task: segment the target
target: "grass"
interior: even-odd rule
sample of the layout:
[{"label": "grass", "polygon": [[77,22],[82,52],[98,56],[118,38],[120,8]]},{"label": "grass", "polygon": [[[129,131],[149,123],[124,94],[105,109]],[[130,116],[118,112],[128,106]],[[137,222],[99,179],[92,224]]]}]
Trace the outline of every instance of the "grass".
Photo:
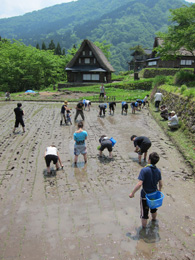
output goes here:
[{"label": "grass", "polygon": [[160,88],[170,93],[174,93],[182,95],[183,97],[187,97],[192,99],[191,100],[195,101],[195,86],[191,88],[188,88],[184,85],[181,86],[181,87],[165,84],[163,85],[161,85]]},{"label": "grass", "polygon": [[168,122],[161,119],[160,113],[153,112],[156,110],[151,102],[149,109],[152,115],[157,122],[164,131],[166,134],[176,146],[183,156],[185,160],[192,168],[194,173],[195,173],[195,142],[192,142],[193,138],[191,133],[182,125],[182,121],[181,123],[181,127],[178,130],[174,131],[170,131],[167,126]]},{"label": "grass", "polygon": [[[150,93],[150,91],[140,90],[131,90],[116,88],[108,86],[105,85],[106,95],[109,98],[113,99],[114,96],[117,102],[125,100],[126,101],[133,101],[139,98],[139,99],[143,99],[146,95]],[[63,89],[62,93],[63,95],[63,91],[79,92],[83,93],[83,99],[88,99],[92,101],[98,101],[99,99],[100,85],[96,85],[94,86],[74,87]],[[25,92],[15,93],[11,94],[11,100],[24,101],[38,101],[36,100],[42,101],[46,100],[51,101],[56,101],[55,98],[55,93],[58,91],[51,89],[50,92],[53,92],[53,95],[49,96],[43,100],[43,96],[42,98],[39,94],[39,92],[35,94],[25,94]],[[68,99],[69,103],[71,101],[78,101],[78,97],[76,100],[76,98],[74,99]],[[5,100],[3,95],[2,97],[0,94],[0,100]],[[94,95],[92,96],[87,94],[89,93],[94,93]],[[45,90],[43,92],[47,91],[49,90]],[[63,101],[63,97],[62,100],[60,101]]]}]

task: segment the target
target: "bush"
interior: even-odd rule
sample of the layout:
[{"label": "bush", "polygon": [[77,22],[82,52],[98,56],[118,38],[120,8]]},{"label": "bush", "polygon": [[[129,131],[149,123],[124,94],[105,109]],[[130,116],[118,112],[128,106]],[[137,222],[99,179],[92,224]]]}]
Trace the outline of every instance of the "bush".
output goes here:
[{"label": "bush", "polygon": [[166,83],[167,81],[167,77],[162,75],[160,76],[156,76],[153,81],[153,87],[157,87]]},{"label": "bush", "polygon": [[195,74],[193,74],[189,72],[184,71],[180,71],[176,73],[174,78],[174,82],[175,84],[180,86],[184,84],[189,85],[187,86],[191,86],[193,84],[190,82],[194,82],[193,87],[195,84]]},{"label": "bush", "polygon": [[186,85],[182,85],[180,91],[181,94],[185,93],[184,92],[187,88],[187,86]]}]

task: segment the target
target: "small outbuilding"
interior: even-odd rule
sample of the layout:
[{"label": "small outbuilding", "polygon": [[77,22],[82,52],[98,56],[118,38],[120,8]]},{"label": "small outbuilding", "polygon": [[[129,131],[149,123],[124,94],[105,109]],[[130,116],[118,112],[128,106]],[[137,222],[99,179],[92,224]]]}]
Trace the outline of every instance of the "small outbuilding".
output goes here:
[{"label": "small outbuilding", "polygon": [[82,42],[82,43],[79,49],[73,58],[67,65],[66,69],[68,82],[73,83],[99,82],[104,83],[111,82],[111,74],[115,71],[103,53],[100,48],[90,41],[86,39]]}]

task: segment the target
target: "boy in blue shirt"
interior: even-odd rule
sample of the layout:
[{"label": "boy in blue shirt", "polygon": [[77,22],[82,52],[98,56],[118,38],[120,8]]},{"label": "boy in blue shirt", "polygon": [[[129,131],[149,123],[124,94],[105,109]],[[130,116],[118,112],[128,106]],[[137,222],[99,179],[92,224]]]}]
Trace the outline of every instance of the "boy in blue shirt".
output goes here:
[{"label": "boy in blue shirt", "polygon": [[[144,229],[147,225],[148,216],[149,212],[149,207],[148,207],[145,195],[149,193],[152,193],[158,190],[161,191],[163,185],[162,183],[161,174],[160,170],[156,167],[156,163],[158,162],[160,158],[158,154],[154,152],[149,155],[148,164],[146,167],[142,168],[138,177],[139,182],[137,184],[132,191],[128,197],[133,198],[135,193],[142,187],[141,193],[140,204],[141,212],[140,216],[141,218],[142,226]],[[157,209],[150,209],[151,214],[152,216],[152,220],[155,221],[157,216]],[[156,187],[159,186],[159,188]]]}]

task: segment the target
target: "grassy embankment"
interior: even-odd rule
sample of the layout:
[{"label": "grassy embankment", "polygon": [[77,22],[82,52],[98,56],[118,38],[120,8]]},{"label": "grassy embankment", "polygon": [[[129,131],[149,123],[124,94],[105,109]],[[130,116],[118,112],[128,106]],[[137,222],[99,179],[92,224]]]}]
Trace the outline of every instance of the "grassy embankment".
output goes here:
[{"label": "grassy embankment", "polygon": [[[133,76],[128,73],[124,75],[114,76],[115,82],[107,84],[105,84],[106,94],[109,100],[115,100],[118,102],[124,101],[124,100],[129,102],[138,99],[143,99],[146,95],[150,93],[150,88],[152,79],[145,79],[138,81],[134,81]],[[58,101],[64,101],[64,97],[65,92],[68,91],[75,93],[83,93],[82,98],[84,99],[88,99],[92,101],[99,101],[100,84],[89,86],[72,87],[61,89],[60,94],[59,94],[56,85],[56,90],[53,90],[53,88],[47,88],[40,91],[34,94],[27,94],[23,92],[17,93],[11,93],[11,99],[18,101],[56,101],[56,95],[59,96]],[[54,94],[45,97],[41,96],[41,92],[49,92]],[[78,101],[78,98],[72,98],[71,100],[67,94],[67,101]],[[4,100],[5,93],[0,93],[0,100]],[[139,86],[145,86],[140,88],[135,86],[135,84],[139,84]],[[92,93],[95,95],[91,95]],[[61,95],[62,97],[60,100]]]},{"label": "grassy embankment", "polygon": [[[151,105],[149,109],[152,115],[164,131],[166,134],[177,147],[178,149],[182,154],[186,161],[192,167],[194,174],[195,172],[195,134],[190,132],[186,127],[182,121],[180,119],[180,127],[178,130],[174,131],[169,130],[167,126],[168,122],[163,120],[160,115],[160,113],[156,113],[155,110],[154,105],[151,101]],[[173,93],[177,95],[179,95],[190,100],[190,102],[194,102],[195,100],[195,81],[191,81],[190,83],[190,87],[188,87],[185,84],[179,85],[175,83],[175,78],[173,77],[167,77],[165,84],[157,84],[160,85],[160,89],[167,91],[165,92]],[[154,81],[154,86],[155,84],[155,79]],[[163,79],[159,79],[159,81],[161,80]]]}]

